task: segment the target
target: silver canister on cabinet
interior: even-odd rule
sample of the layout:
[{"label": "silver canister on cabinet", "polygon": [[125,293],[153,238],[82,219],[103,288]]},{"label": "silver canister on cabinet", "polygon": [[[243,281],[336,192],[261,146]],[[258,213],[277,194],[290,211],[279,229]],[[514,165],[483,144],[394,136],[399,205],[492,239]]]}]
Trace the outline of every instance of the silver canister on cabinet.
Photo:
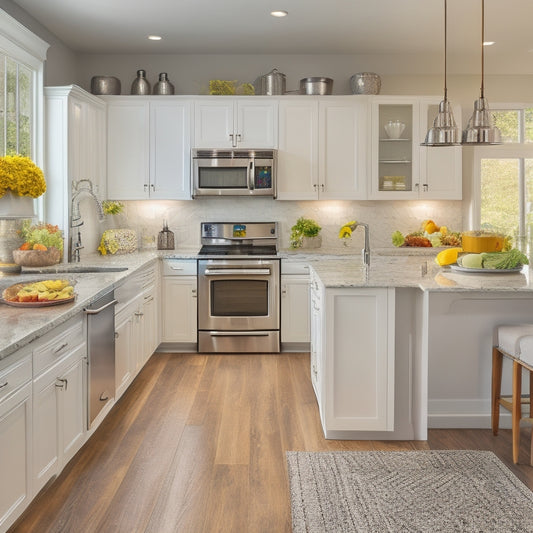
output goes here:
[{"label": "silver canister on cabinet", "polygon": [[280,72],[275,68],[268,73],[257,78],[254,83],[256,94],[263,95],[283,95],[286,90],[286,75]]},{"label": "silver canister on cabinet", "polygon": [[131,95],[151,95],[151,86],[149,82],[146,78],[146,71],[142,69],[137,70],[137,75],[136,79],[132,82],[131,89]]},{"label": "silver canister on cabinet", "polygon": [[174,86],[168,79],[167,73],[159,73],[159,81],[154,85],[153,94],[158,95],[173,95],[175,91]]}]

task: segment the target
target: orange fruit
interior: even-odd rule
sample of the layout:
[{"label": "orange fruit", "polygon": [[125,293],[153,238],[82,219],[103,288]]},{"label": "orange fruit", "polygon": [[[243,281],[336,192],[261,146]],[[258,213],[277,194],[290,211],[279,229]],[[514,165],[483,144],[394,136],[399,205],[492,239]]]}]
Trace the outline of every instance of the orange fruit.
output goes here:
[{"label": "orange fruit", "polygon": [[19,247],[20,250],[29,250],[31,248],[30,243],[26,242]]},{"label": "orange fruit", "polygon": [[33,250],[47,251],[47,247],[44,245],[37,243],[35,245],[34,243]]}]

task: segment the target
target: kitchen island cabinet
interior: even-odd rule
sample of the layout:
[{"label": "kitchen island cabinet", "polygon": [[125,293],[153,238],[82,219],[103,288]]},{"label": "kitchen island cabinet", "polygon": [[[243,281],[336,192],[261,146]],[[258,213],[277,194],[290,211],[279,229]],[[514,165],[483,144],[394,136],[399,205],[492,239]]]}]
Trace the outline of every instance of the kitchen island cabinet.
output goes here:
[{"label": "kitchen island cabinet", "polygon": [[[332,302],[337,294],[346,298],[368,289],[394,291],[394,299],[389,312],[394,310],[394,329],[381,328],[392,344],[394,355],[394,426],[392,431],[351,432],[347,424],[344,438],[409,439],[426,440],[428,427],[490,427],[490,377],[493,328],[499,323],[530,323],[533,306],[533,285],[527,265],[520,272],[480,274],[454,272],[448,267],[438,267],[424,256],[374,256],[370,268],[365,268],[358,258],[309,262],[313,272],[324,286],[326,304],[323,318],[333,320],[329,328],[322,326],[322,335],[329,333],[335,347],[338,339],[350,335],[345,317],[351,313],[351,305],[332,319]],[[327,379],[323,370],[321,398],[335,393],[335,382]],[[328,341],[322,341],[325,353],[322,359],[326,369],[333,352],[327,350]],[[350,348],[355,355],[359,341],[354,337]],[[502,414],[502,427],[509,425],[510,417]],[[331,372],[344,371],[342,366],[330,365]],[[524,382],[524,392],[529,386]]]},{"label": "kitchen island cabinet", "polygon": [[394,370],[395,360],[394,341],[394,289],[382,288],[326,288],[314,272],[312,276],[312,336],[311,377],[317,397],[325,438],[355,438],[357,432],[392,432],[394,428],[394,401],[395,387]]}]

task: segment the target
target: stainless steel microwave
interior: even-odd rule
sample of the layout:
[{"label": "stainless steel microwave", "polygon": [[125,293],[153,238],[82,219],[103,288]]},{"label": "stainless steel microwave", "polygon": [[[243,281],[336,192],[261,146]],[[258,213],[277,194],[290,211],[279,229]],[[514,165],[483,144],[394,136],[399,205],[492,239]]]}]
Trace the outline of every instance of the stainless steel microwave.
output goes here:
[{"label": "stainless steel microwave", "polygon": [[276,150],[219,150],[193,149],[192,154],[193,184],[193,197],[216,196],[263,196],[276,197],[276,170],[277,154]]}]

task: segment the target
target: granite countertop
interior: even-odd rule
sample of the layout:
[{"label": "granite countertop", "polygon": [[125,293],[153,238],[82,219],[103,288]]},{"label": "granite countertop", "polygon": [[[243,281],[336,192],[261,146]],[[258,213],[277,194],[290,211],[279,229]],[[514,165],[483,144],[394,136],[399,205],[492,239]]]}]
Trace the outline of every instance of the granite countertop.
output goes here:
[{"label": "granite countertop", "polygon": [[[33,341],[77,314],[108,291],[116,288],[139,269],[153,261],[157,261],[157,254],[153,252],[143,252],[131,254],[112,256],[92,256],[81,263],[61,264],[43,269],[23,269],[24,274],[10,275],[0,274],[0,293],[5,288],[16,283],[30,283],[34,281],[46,279],[68,279],[74,283],[76,297],[74,302],[62,305],[37,308],[15,307],[0,303],[0,322],[2,326],[2,332],[0,336],[0,360]],[[63,273],[64,268],[75,269],[91,267],[127,267],[127,270],[116,272],[82,273],[76,272]]]},{"label": "granite countertop", "polygon": [[428,291],[533,291],[533,283],[531,279],[531,271],[528,266],[524,266],[520,272],[493,272],[481,273],[457,272],[448,267],[440,267],[434,262],[433,257],[417,255],[403,255],[385,256],[373,255],[370,267],[366,268],[359,257],[349,256],[330,259],[321,258],[310,262],[311,267],[327,288],[344,287],[410,287]]},{"label": "granite countertop", "polygon": [[[409,287],[429,291],[509,291],[522,292],[533,291],[530,269],[526,266],[520,272],[479,274],[454,272],[448,267],[440,267],[433,262],[437,250],[404,250],[389,254],[385,251],[372,251],[370,269],[363,266],[359,250],[350,250],[340,254],[337,250],[280,250],[280,256],[284,261],[308,263],[327,288],[344,287]],[[75,282],[76,299],[73,303],[41,308],[21,308],[0,304],[0,321],[2,328],[0,339],[0,360],[81,312],[86,307],[110,290],[119,287],[131,275],[151,262],[161,258],[196,259],[200,247],[192,247],[165,251],[150,250],[123,255],[107,256],[94,255],[84,257],[82,263],[62,264],[44,269],[23,269],[25,273],[14,275],[0,274],[0,291],[15,283],[44,279],[65,278]],[[89,273],[75,272],[76,268],[101,267],[127,267],[126,271]],[[75,271],[65,273],[64,267]]]}]

